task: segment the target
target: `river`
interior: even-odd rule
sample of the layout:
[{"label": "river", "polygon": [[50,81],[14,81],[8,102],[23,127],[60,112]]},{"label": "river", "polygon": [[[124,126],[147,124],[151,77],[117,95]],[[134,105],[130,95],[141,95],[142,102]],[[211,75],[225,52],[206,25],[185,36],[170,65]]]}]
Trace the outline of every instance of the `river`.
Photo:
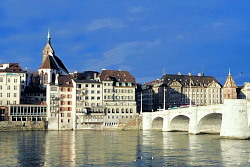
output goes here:
[{"label": "river", "polygon": [[106,166],[110,167],[115,166],[125,166],[129,167],[134,166],[140,167],[153,166],[159,167],[160,166],[250,166],[250,140],[238,140],[220,139],[218,135],[189,135],[184,132],[137,131],[47,131],[16,131],[14,132],[0,132],[0,166],[51,166]]}]

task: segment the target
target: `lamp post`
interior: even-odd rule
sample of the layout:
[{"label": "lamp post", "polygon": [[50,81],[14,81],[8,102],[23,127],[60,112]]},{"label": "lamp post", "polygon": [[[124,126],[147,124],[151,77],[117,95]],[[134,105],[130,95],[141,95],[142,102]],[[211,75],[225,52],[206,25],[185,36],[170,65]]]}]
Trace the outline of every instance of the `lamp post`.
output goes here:
[{"label": "lamp post", "polygon": [[141,95],[141,107],[140,114],[142,114],[142,92]]},{"label": "lamp post", "polygon": [[190,98],[190,108],[192,104],[192,94],[191,87],[192,81],[190,76],[190,95],[191,93]]},{"label": "lamp post", "polygon": [[163,110],[167,109],[165,107],[166,100],[165,97],[166,96],[165,93],[165,87],[164,85],[163,92],[164,90],[163,97]]}]

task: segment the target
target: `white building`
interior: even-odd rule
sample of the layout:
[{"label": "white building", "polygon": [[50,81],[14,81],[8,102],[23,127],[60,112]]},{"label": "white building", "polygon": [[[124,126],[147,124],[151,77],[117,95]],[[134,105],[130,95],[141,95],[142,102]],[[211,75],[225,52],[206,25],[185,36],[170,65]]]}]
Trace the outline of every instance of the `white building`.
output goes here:
[{"label": "white building", "polygon": [[136,110],[135,91],[135,83],[136,85],[135,79],[128,71],[112,70],[102,70],[98,78],[102,82],[103,86],[103,104],[105,108],[106,116],[104,121],[104,125],[107,126],[112,126],[127,123],[131,121],[134,121],[135,119],[138,115]]},{"label": "white building", "polygon": [[26,71],[23,71],[19,65],[17,64],[19,63],[8,63],[6,64],[0,64],[0,105],[5,106],[5,105],[16,104],[20,104],[21,91],[22,92],[23,92],[27,84],[27,78]]}]

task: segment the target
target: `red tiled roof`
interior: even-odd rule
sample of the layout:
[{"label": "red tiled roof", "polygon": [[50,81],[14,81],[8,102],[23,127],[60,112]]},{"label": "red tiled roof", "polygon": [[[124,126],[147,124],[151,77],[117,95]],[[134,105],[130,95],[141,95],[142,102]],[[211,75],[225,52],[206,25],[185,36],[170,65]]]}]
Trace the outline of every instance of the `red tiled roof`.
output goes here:
[{"label": "red tiled roof", "polygon": [[[20,72],[24,72],[21,67],[20,67],[18,63],[8,63],[9,65],[9,67],[5,69],[0,69],[0,72],[18,72],[16,73]],[[3,67],[3,64],[0,64],[0,67]]]},{"label": "red tiled roof", "polygon": [[100,80],[103,81],[107,81],[124,82],[129,82],[135,84],[136,84],[135,78],[127,71],[110,70],[103,70],[99,75]]},{"label": "red tiled roof", "polygon": [[72,81],[73,77],[70,75],[63,75],[65,76],[60,76],[58,79],[58,85],[61,87],[73,87],[73,85]]},{"label": "red tiled roof", "polygon": [[54,69],[59,70],[57,66],[52,57],[48,55],[45,60],[42,64],[39,69]]}]

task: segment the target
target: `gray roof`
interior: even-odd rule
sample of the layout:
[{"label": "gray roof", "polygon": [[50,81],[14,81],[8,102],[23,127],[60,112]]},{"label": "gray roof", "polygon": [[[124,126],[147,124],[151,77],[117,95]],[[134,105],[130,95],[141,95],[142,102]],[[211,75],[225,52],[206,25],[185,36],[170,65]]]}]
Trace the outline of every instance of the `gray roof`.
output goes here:
[{"label": "gray roof", "polygon": [[164,85],[167,85],[171,82],[177,81],[178,82],[183,86],[189,86],[190,84],[190,78],[191,80],[191,85],[194,86],[199,86],[206,87],[206,86],[214,81],[214,82],[220,84],[218,85],[223,86],[212,76],[201,76],[185,75],[176,75],[170,74],[166,74],[162,76],[161,80],[162,80]]}]

